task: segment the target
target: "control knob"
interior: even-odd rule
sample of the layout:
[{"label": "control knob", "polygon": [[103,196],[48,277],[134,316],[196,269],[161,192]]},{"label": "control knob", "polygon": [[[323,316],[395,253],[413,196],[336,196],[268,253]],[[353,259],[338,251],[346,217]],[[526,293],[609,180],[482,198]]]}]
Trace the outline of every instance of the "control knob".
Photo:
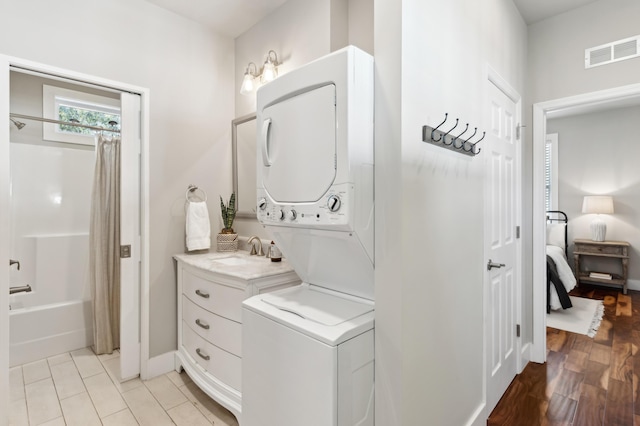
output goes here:
[{"label": "control knob", "polygon": [[265,198],[263,197],[260,199],[259,199],[257,204],[260,210],[265,210],[267,206],[267,202]]},{"label": "control knob", "polygon": [[285,214],[283,210],[279,210],[277,214],[277,218],[280,220],[284,220],[285,216]]},{"label": "control knob", "polygon": [[339,196],[337,195],[331,195],[328,199],[327,204],[328,208],[331,212],[335,212],[339,210],[341,206],[341,201]]},{"label": "control knob", "polygon": [[287,218],[290,220],[295,220],[297,217],[297,213],[296,211],[292,209],[287,214]]}]

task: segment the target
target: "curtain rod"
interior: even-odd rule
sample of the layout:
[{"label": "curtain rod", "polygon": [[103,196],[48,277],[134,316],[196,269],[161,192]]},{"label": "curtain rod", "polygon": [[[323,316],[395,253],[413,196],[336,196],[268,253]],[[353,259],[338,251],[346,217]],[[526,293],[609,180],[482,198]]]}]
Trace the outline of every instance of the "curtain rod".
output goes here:
[{"label": "curtain rod", "polygon": [[10,117],[44,122],[57,124],[61,124],[71,126],[86,128],[99,131],[106,131],[116,133],[120,133],[120,130],[110,129],[105,128],[96,126],[86,125],[83,124],[64,121],[45,118],[14,113],[9,113]]}]

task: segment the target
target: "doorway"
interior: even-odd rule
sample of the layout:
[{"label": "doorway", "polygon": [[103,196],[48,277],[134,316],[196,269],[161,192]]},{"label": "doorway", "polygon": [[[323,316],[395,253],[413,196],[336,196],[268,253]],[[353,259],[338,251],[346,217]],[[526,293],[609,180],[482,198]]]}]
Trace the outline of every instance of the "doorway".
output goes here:
[{"label": "doorway", "polygon": [[[121,211],[125,212],[121,226],[122,244],[130,245],[130,258],[121,260],[121,274],[123,281],[121,313],[124,334],[121,338],[122,353],[121,358],[122,378],[145,376],[148,357],[148,304],[145,296],[148,292],[148,260],[144,254],[148,252],[147,226],[148,222],[148,177],[147,143],[148,115],[148,90],[112,81],[0,55],[0,99],[6,99],[0,105],[0,114],[8,118],[10,114],[10,77],[12,72],[40,75],[57,82],[63,81],[85,87],[93,87],[102,91],[115,93],[122,110],[122,173],[123,189],[121,193]],[[12,232],[10,209],[12,199],[10,130],[6,125],[0,132],[0,258],[9,259],[12,251],[10,243]],[[0,413],[8,413],[8,377],[9,355],[9,302],[10,271],[7,265],[4,273],[0,274],[0,315],[0,402]],[[59,195],[51,200],[55,203],[61,200]],[[3,424],[5,414],[1,414],[0,420]]]},{"label": "doorway", "polygon": [[533,343],[531,349],[531,360],[543,364],[546,360],[546,254],[545,250],[546,242],[545,192],[544,183],[545,149],[547,126],[547,115],[556,112],[565,112],[569,110],[584,111],[600,109],[626,103],[633,99],[640,97],[640,84],[626,86],[533,104],[533,251]]}]

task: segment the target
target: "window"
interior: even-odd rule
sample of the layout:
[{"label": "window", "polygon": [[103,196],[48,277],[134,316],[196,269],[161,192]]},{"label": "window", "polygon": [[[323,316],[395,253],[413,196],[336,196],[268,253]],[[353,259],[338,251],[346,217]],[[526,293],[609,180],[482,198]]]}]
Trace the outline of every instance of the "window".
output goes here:
[{"label": "window", "polygon": [[[43,85],[43,117],[51,119],[76,123],[119,130],[120,126],[120,99],[113,98],[76,91],[53,86]],[[95,130],[80,127],[61,124],[43,123],[43,140],[89,145],[94,145]]]},{"label": "window", "polygon": [[558,133],[553,134],[548,134],[546,138],[545,149],[545,169],[544,173],[545,183],[545,207],[546,211],[555,210],[559,210],[558,201]]}]

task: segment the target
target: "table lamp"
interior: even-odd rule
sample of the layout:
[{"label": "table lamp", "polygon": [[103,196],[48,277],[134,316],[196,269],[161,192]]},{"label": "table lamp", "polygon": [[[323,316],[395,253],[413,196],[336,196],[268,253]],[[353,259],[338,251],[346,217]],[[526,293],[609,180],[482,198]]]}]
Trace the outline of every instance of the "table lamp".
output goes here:
[{"label": "table lamp", "polygon": [[613,200],[611,196],[585,196],[583,202],[582,213],[589,214],[595,214],[596,216],[591,223],[591,232],[593,241],[604,241],[606,234],[606,222],[598,215],[603,214],[614,214]]}]

